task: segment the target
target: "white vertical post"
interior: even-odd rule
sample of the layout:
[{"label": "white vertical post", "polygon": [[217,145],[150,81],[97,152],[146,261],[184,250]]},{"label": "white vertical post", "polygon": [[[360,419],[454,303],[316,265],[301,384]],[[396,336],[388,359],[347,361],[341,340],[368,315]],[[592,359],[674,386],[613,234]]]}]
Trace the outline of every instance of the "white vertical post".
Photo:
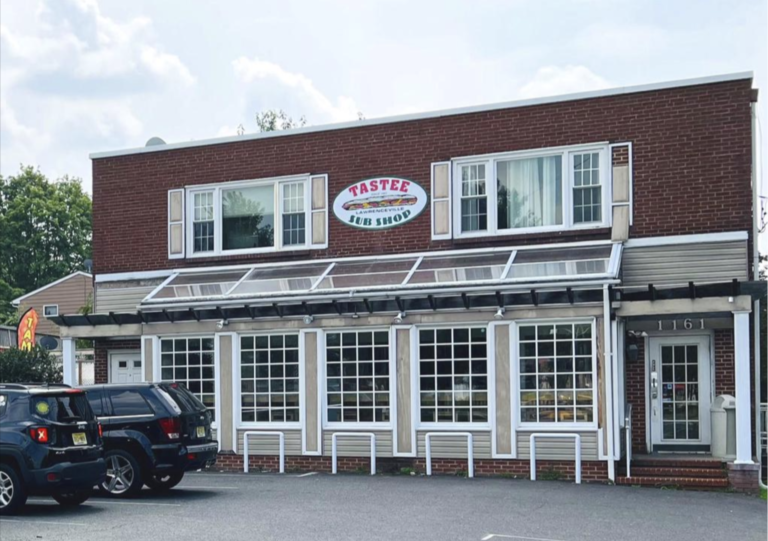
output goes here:
[{"label": "white vertical post", "polygon": [[74,386],[78,385],[77,374],[76,349],[76,342],[74,338],[68,337],[62,339],[63,378],[65,384]]},{"label": "white vertical post", "polygon": [[753,464],[752,455],[751,420],[750,354],[749,316],[749,312],[734,312],[734,350],[735,378],[736,410],[736,464]]}]

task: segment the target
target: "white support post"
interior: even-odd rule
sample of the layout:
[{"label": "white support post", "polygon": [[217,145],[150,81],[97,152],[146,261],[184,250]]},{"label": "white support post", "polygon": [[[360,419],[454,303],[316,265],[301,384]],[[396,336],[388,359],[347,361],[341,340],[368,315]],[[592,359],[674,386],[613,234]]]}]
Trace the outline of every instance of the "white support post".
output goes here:
[{"label": "white support post", "polygon": [[370,439],[371,471],[372,476],[376,474],[376,437],[374,433],[340,432],[332,433],[332,473],[337,474],[337,439],[339,436],[346,437],[367,437]]},{"label": "white support post", "polygon": [[750,354],[749,312],[734,312],[734,348],[736,415],[736,455],[735,464],[753,464],[752,455],[751,420]]},{"label": "white support post", "polygon": [[244,450],[244,473],[249,473],[249,436],[279,436],[279,473],[285,473],[285,446],[284,439],[285,437],[283,432],[275,431],[248,431],[243,434]]},{"label": "white support post", "polygon": [[76,350],[76,341],[74,338],[66,337],[62,341],[63,376],[63,383],[73,386],[78,385],[77,373]]},{"label": "white support post", "polygon": [[425,434],[426,468],[427,476],[432,476],[431,457],[431,437],[451,437],[458,436],[467,438],[468,476],[470,478],[474,478],[473,443],[473,435],[469,432],[453,432],[449,433],[439,432],[430,432],[430,433]]},{"label": "white support post", "polygon": [[579,434],[573,433],[534,433],[530,435],[530,477],[532,481],[536,481],[536,448],[535,441],[537,437],[562,439],[574,439],[575,445],[576,479],[576,484],[581,484],[581,438]]}]

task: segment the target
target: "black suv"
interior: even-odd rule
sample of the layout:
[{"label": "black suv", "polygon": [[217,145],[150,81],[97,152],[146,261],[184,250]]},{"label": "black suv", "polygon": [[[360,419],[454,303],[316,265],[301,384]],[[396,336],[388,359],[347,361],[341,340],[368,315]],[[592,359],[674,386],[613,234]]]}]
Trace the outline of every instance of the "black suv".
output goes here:
[{"label": "black suv", "polygon": [[101,429],[83,391],[63,385],[27,384],[0,384],[0,513],[12,513],[25,503],[28,495],[50,495],[62,505],[79,505],[88,499],[94,486],[104,482],[106,470],[100,434]]},{"label": "black suv", "polygon": [[214,465],[219,445],[211,436],[211,416],[206,407],[180,383],[147,383],[98,385],[81,387],[87,394],[88,401],[102,425],[107,475],[100,488],[111,496],[130,497],[138,494],[144,484],[156,491],[168,490],[180,482],[185,471],[197,470]]}]

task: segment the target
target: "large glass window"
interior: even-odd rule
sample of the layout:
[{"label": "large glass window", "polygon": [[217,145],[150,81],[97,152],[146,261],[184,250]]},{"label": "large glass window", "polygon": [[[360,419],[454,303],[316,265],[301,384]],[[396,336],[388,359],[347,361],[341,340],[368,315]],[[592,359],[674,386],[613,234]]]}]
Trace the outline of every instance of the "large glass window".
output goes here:
[{"label": "large glass window", "polygon": [[283,244],[287,246],[304,244],[306,235],[305,188],[305,182],[283,184],[282,208],[283,216]]},{"label": "large glass window", "polygon": [[223,250],[233,250],[270,247],[274,246],[274,221],[275,216],[274,201],[274,185],[265,185],[245,188],[222,190],[222,240]]},{"label": "large glass window", "polygon": [[214,193],[210,191],[195,193],[193,197],[193,250],[195,253],[202,252],[209,252],[214,250]]},{"label": "large glass window", "polygon": [[462,232],[483,231],[487,230],[488,208],[488,197],[486,191],[486,164],[473,164],[461,166],[461,214]]},{"label": "large glass window", "polygon": [[327,421],[331,423],[345,423],[390,422],[390,398],[389,333],[385,331],[345,331],[326,333],[326,375]]},{"label": "large glass window", "polygon": [[214,354],[214,338],[162,338],[161,343],[161,380],[165,381],[182,383],[208,408],[213,419],[215,419],[215,377]]},{"label": "large glass window", "polygon": [[498,196],[498,229],[512,229],[559,225],[563,223],[562,208],[562,164],[561,155],[545,157],[502,161],[497,162]]},{"label": "large glass window", "polygon": [[600,172],[600,154],[596,152],[573,155],[573,201],[574,223],[602,222],[602,206]]},{"label": "large glass window", "polygon": [[594,360],[593,327],[591,323],[521,324],[519,328],[520,418],[522,423],[592,423],[594,407]]},{"label": "large glass window", "polygon": [[241,405],[241,422],[300,422],[299,371],[299,334],[271,334],[273,335],[245,336],[240,337]]},{"label": "large glass window", "polygon": [[450,423],[465,422],[488,423],[488,372],[486,327],[477,328],[425,329],[419,331],[419,366],[420,418],[423,423],[445,422]]}]

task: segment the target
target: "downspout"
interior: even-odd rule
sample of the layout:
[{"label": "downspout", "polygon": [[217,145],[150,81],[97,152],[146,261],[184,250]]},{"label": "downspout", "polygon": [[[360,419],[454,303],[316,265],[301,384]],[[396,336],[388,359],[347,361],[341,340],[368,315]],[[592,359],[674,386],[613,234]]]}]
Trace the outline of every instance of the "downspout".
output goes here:
[{"label": "downspout", "polygon": [[605,378],[605,402],[606,408],[605,431],[605,440],[607,443],[606,456],[608,460],[608,477],[611,482],[615,482],[614,421],[613,400],[615,391],[613,383],[613,360],[610,317],[611,307],[608,285],[603,285],[603,322],[604,326],[603,339]]},{"label": "downspout", "polygon": [[751,177],[753,204],[753,230],[752,234],[753,248],[753,269],[752,280],[758,280],[759,274],[759,249],[758,236],[759,230],[760,208],[759,196],[760,192],[758,184],[757,167],[757,125],[756,102],[750,103],[751,111]]},{"label": "downspout", "polygon": [[762,419],[761,406],[762,399],[761,394],[761,324],[760,317],[761,303],[759,299],[754,302],[754,345],[755,367],[755,433],[757,457],[760,468],[758,474],[759,483],[761,488],[767,488],[763,482],[762,473],[762,442],[761,423]]}]

